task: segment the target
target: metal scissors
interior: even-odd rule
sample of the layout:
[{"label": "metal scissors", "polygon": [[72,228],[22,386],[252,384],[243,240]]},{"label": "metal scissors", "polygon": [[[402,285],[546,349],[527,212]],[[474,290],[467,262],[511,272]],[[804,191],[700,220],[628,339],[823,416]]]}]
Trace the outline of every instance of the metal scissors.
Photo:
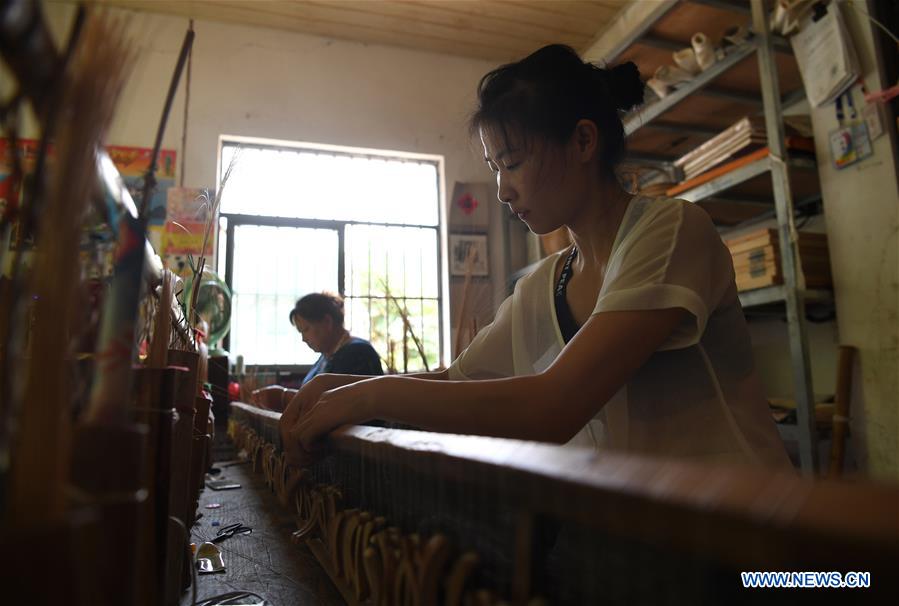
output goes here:
[{"label": "metal scissors", "polygon": [[239,534],[245,534],[252,533],[252,528],[244,525],[239,522],[220,527],[217,533],[216,537],[212,539],[211,543],[218,543]]}]

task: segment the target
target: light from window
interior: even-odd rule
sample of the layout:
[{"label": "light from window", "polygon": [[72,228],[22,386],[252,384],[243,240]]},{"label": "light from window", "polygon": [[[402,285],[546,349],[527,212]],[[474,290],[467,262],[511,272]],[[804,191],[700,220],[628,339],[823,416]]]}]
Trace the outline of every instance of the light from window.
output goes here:
[{"label": "light from window", "polygon": [[349,225],[346,232],[346,311],[348,324],[352,333],[369,339],[385,361],[398,371],[418,371],[426,368],[415,342],[417,338],[425,353],[428,369],[436,368],[439,356],[439,298],[437,262],[437,234],[435,229],[362,225]]},{"label": "light from window", "polygon": [[231,285],[234,296],[230,348],[250,365],[311,365],[320,355],[306,348],[287,316],[298,298],[311,292],[342,291],[345,299],[345,325],[352,335],[370,340],[388,371],[409,372],[438,367],[441,349],[441,316],[438,165],[436,161],[254,143],[243,146],[226,140],[221,151],[221,167],[228,167],[237,156],[222,196],[221,213],[233,232]]},{"label": "light from window", "polygon": [[231,350],[243,355],[248,364],[283,365],[313,364],[319,356],[304,344],[298,332],[290,326],[289,314],[299,296],[312,292],[328,291],[338,292],[338,231],[331,229],[318,229],[248,225],[237,225],[234,231],[234,267],[232,277],[233,306],[231,332]]},{"label": "light from window", "polygon": [[[246,147],[239,150],[239,160],[234,166],[221,200],[221,211],[226,214],[241,214],[328,220],[437,226],[438,222],[437,183],[436,167],[433,163],[293,149]],[[228,145],[222,149],[222,166],[228,167],[239,147]]]}]

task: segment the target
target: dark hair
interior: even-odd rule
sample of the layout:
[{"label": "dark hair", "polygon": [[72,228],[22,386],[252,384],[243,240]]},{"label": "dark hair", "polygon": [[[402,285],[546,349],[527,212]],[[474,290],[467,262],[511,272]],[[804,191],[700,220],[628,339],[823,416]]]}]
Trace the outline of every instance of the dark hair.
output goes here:
[{"label": "dark hair", "polygon": [[507,140],[510,129],[518,132],[526,138],[534,136],[556,143],[563,143],[570,138],[579,119],[589,119],[595,123],[601,137],[600,160],[602,169],[611,174],[625,152],[624,131],[619,112],[628,110],[643,102],[644,87],[636,64],[630,62],[607,69],[583,61],[570,46],[554,44],[542,48],[520,61],[504,65],[486,74],[478,85],[479,106],[470,120],[472,135],[482,126],[497,128]]},{"label": "dark hair", "polygon": [[292,325],[296,315],[310,322],[318,322],[329,316],[333,319],[335,326],[343,327],[344,317],[344,302],[341,296],[331,293],[324,292],[307,294],[299,299],[289,314],[289,319]]}]

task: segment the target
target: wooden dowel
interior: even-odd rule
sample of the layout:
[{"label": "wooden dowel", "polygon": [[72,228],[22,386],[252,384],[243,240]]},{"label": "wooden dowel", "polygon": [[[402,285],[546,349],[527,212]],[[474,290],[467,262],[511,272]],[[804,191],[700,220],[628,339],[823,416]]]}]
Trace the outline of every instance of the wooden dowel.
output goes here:
[{"label": "wooden dowel", "polygon": [[845,442],[849,427],[849,407],[851,395],[852,369],[856,350],[853,346],[839,346],[839,352],[838,367],[834,414],[832,424],[832,441],[830,465],[828,476],[833,477],[838,477],[842,475],[844,462]]},{"label": "wooden dowel", "polygon": [[460,309],[459,315],[457,319],[457,330],[454,351],[451,353],[454,358],[460,355],[462,351],[462,346],[463,336],[468,326],[467,318],[468,310],[468,300],[475,256],[475,249],[473,247],[469,249],[465,264],[466,268],[463,285]]}]

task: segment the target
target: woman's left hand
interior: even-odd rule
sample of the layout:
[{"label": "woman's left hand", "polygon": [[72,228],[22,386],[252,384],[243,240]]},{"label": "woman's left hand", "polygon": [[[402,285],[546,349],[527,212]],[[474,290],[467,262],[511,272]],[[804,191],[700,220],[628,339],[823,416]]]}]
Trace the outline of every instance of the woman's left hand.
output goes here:
[{"label": "woman's left hand", "polygon": [[315,443],[339,426],[364,423],[372,418],[369,413],[373,399],[375,380],[367,380],[323,392],[317,402],[299,420],[290,433],[290,440],[298,441],[305,451],[315,451]]}]

